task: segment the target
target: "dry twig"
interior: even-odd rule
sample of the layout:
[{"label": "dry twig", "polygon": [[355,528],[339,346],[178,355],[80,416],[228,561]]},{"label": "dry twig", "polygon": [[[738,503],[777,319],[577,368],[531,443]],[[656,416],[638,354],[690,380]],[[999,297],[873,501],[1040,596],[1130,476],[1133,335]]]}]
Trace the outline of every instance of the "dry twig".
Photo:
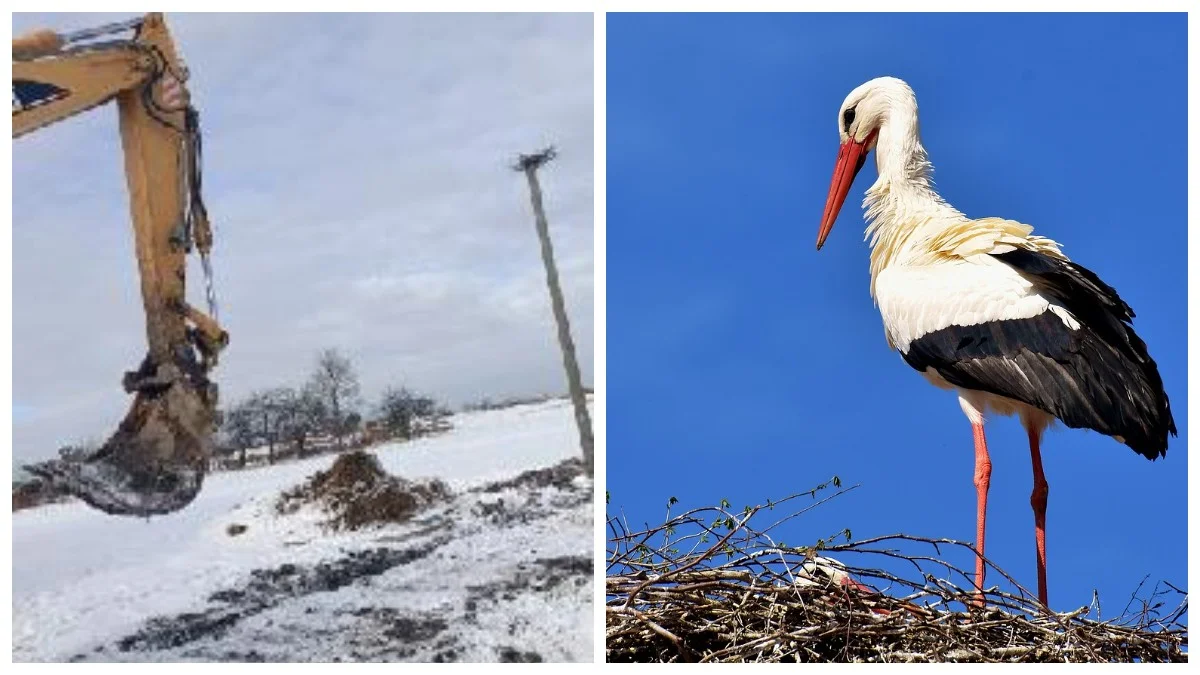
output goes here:
[{"label": "dry twig", "polygon": [[[1186,593],[1164,581],[1147,594],[1139,586],[1122,617],[1100,621],[1097,601],[1070,613],[1049,613],[1003,570],[986,563],[1016,590],[984,589],[987,605],[982,610],[971,604],[976,592],[968,573],[945,561],[945,553],[957,548],[975,554],[971,545],[951,540],[936,540],[899,534],[854,541],[846,530],[811,547],[795,548],[778,545],[771,536],[772,529],[847,491],[836,479],[811,491],[733,513],[727,502],[670,516],[660,525],[632,532],[624,518],[609,518],[606,641],[608,661],[659,662],[682,661],[729,662],[827,661],[860,662],[1187,662]],[[815,500],[761,530],[754,529],[754,516],[807,495]],[[834,558],[856,581],[873,591],[835,583],[810,563]],[[912,573],[903,575],[882,568],[901,560]],[[833,487],[835,494],[816,502],[818,493]],[[915,545],[931,553],[911,553]]]}]

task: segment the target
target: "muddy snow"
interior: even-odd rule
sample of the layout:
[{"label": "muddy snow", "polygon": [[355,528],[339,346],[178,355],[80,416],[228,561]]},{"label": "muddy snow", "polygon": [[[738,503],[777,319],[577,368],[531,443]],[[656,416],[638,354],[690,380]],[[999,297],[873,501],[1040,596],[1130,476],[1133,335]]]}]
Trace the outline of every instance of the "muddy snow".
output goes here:
[{"label": "muddy snow", "polygon": [[451,492],[401,522],[344,530],[328,527],[329,513],[314,502],[282,514],[277,506],[280,495],[333,465],[334,456],[210,476],[197,500],[181,513],[145,520],[111,517],[74,503],[50,505],[13,513],[13,660],[18,661],[588,661],[592,660],[593,486],[576,460],[577,438],[569,402],[559,400],[501,410],[456,415],[452,432],[414,442],[379,446],[371,450],[387,473],[409,480],[439,479]]}]

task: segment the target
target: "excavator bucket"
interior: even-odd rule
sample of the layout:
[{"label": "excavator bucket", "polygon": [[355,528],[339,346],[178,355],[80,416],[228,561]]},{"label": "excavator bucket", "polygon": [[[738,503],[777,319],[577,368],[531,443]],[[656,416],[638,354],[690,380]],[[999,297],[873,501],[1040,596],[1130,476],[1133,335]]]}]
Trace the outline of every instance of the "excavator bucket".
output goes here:
[{"label": "excavator bucket", "polygon": [[127,376],[127,386],[135,383],[139,388],[129,411],[117,430],[99,450],[82,461],[62,459],[25,467],[29,472],[83,500],[93,507],[113,515],[146,516],[170,513],[181,509],[192,502],[201,489],[207,466],[215,414],[215,390],[198,371],[199,381],[176,372],[146,379],[133,372]]},{"label": "excavator bucket", "polygon": [[[229,339],[217,323],[209,254],[213,239],[200,190],[201,149],[199,119],[186,88],[187,70],[178,56],[162,15],[151,13],[142,18],[63,35],[43,30],[13,42],[14,138],[113,100],[117,106],[149,349],[140,369],[126,374],[124,386],[135,397],[127,416],[101,449],[85,459],[65,458],[27,467],[30,472],[109,514],[143,516],[175,512],[193,501],[201,488],[209,459],[216,415],[216,387],[206,378]],[[185,281],[188,254],[199,253],[205,274],[209,314],[187,305]],[[133,38],[119,40],[112,35],[133,30]]]}]

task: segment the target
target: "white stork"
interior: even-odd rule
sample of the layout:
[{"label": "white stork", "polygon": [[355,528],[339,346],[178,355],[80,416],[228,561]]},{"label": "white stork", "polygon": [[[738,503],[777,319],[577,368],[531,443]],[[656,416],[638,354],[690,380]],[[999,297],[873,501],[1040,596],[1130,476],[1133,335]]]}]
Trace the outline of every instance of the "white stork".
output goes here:
[{"label": "white stork", "polygon": [[[954,390],[973,429],[977,499],[977,550],[983,556],[987,499],[991,468],[983,427],[986,414],[1017,415],[1028,434],[1034,481],[1031,503],[1034,512],[1039,601],[1047,606],[1045,519],[1048,491],[1039,449],[1042,433],[1056,419],[1068,427],[1091,429],[1116,439],[1151,461],[1166,454],[1168,434],[1177,432],[1157,367],[1131,325],[1134,313],[1115,291],[1087,269],[1069,260],[1053,240],[1033,235],[1031,226],[998,218],[970,219],[943,200],[932,186],[930,161],[920,139],[916,97],[905,81],[883,76],[860,85],[846,97],[837,115],[841,144],[817,240],[819,251],[830,232],[853,181],[871,150],[876,150],[877,181],[867,190],[864,202],[870,246],[871,292],[881,313],[889,345],[937,387]],[[985,577],[983,559],[976,560],[975,584],[981,593]]]}]

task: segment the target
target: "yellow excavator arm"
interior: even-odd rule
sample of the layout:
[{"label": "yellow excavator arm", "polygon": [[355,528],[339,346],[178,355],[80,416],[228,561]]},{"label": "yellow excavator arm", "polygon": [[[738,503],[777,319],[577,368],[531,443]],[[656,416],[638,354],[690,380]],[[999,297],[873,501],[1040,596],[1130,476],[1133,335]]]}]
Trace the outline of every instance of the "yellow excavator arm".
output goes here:
[{"label": "yellow excavator arm", "polygon": [[[186,88],[187,75],[161,14],[149,14],[141,19],[63,35],[45,29],[13,39],[13,138],[115,100],[118,110],[141,291],[146,318],[148,353],[139,368],[124,375],[124,388],[135,397],[128,415],[101,449],[84,461],[55,460],[26,468],[110,514],[146,515],[176,511],[192,501],[201,488],[211,452],[217,396],[208,375],[229,338],[217,323],[209,259],[213,239],[200,190],[200,137],[198,117]],[[205,272],[208,303],[207,313],[190,305],[185,296],[186,255],[198,252]],[[113,37],[131,31],[132,38]]]}]

